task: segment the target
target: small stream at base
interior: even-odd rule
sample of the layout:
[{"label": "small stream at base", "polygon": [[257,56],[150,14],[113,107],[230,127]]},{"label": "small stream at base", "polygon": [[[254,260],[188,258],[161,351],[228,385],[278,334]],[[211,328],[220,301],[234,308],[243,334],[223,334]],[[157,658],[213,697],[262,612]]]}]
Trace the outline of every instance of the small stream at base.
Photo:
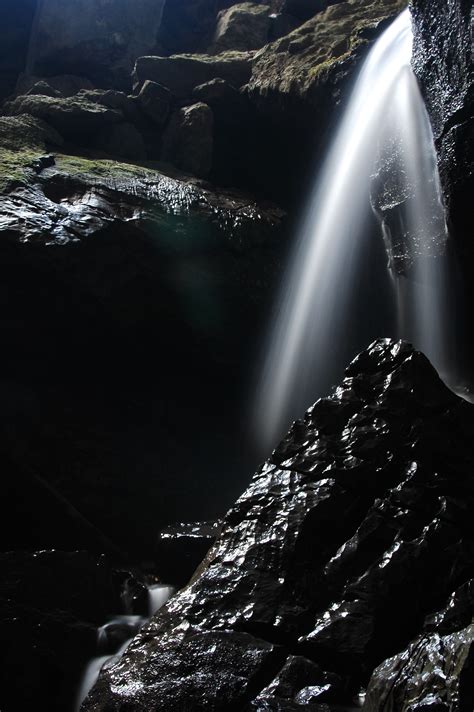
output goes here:
[{"label": "small stream at base", "polygon": [[177,589],[168,585],[157,584],[148,587],[148,595],[149,609],[147,617],[138,615],[122,614],[113,616],[102,626],[97,631],[97,655],[87,665],[83,673],[74,707],[74,712],[80,712],[82,704],[92,688],[95,684],[104,665],[112,661],[116,662],[123,654],[132,640],[139,631],[150,619],[168,600]]}]

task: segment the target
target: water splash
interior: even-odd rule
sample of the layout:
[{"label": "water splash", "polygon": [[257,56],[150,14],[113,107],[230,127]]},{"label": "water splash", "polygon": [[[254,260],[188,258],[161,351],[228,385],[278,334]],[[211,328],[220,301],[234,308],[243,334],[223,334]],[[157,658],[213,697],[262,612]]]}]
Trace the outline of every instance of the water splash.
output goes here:
[{"label": "water splash", "polygon": [[[432,288],[435,281],[430,260],[425,260],[431,237],[427,226],[441,220],[445,239],[446,233],[434,148],[428,117],[410,65],[413,39],[410,13],[408,9],[396,19],[375,44],[364,63],[342,122],[310,200],[310,204],[284,290],[263,376],[258,401],[258,431],[266,447],[273,445],[292,420],[297,417],[322,393],[316,389],[326,382],[334,361],[341,357],[341,345],[345,342],[350,300],[354,297],[359,263],[367,245],[371,212],[371,193],[374,173],[387,145],[393,144],[395,136],[401,149],[399,171],[406,188],[415,187],[415,201],[401,208],[407,242],[416,257],[411,274],[403,277],[390,265],[390,273],[399,297],[399,330],[404,338],[411,334],[416,345],[435,359],[438,341],[430,324],[434,303]],[[411,329],[405,330],[403,315],[408,311],[419,315],[411,320]],[[385,238],[389,242],[392,236],[385,225]],[[406,289],[407,276],[415,286]],[[373,301],[379,300],[379,294],[373,293]],[[392,329],[386,324],[386,334]]]},{"label": "water splash", "polygon": [[76,712],[80,712],[83,702],[96,682],[102,669],[117,662],[125,652],[132,639],[147,622],[168,600],[175,593],[176,588],[172,586],[157,584],[148,587],[149,616],[145,617],[136,615],[122,614],[113,617],[97,630],[97,656],[90,660],[82,674],[81,680],[74,708]]}]

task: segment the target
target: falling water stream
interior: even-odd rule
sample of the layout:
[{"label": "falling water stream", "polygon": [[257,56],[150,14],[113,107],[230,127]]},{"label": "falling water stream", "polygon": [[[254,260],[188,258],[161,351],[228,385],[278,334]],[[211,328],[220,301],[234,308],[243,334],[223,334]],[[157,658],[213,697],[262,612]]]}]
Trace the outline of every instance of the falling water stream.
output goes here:
[{"label": "falling water stream", "polygon": [[116,662],[123,654],[133,638],[148,620],[162,607],[175,591],[174,587],[160,584],[148,586],[148,617],[136,615],[124,614],[114,616],[97,630],[97,655],[87,665],[83,673],[78,692],[75,705],[75,712],[80,712],[82,703],[98,679],[101,669],[108,664]]},{"label": "falling water stream", "polygon": [[[367,240],[371,218],[371,194],[378,165],[385,161],[397,176],[398,190],[406,191],[407,199],[397,212],[399,244],[394,244],[393,224],[382,218],[383,231],[389,259],[385,279],[392,285],[393,301],[397,312],[398,334],[387,324],[385,334],[409,339],[441,369],[443,362],[443,296],[441,270],[447,237],[432,131],[422,97],[410,65],[413,39],[410,13],[407,9],[392,23],[375,44],[364,63],[331,149],[316,183],[282,295],[267,357],[258,399],[258,429],[266,446],[272,446],[294,418],[299,416],[317,397],[325,394],[317,391],[317,382],[324,383],[324,375],[340,353],[348,318],[352,318],[351,303],[356,297],[356,276],[365,253],[370,247]],[[380,298],[374,288],[373,303]],[[402,244],[406,254],[398,254]],[[395,206],[388,205],[389,215]]]}]

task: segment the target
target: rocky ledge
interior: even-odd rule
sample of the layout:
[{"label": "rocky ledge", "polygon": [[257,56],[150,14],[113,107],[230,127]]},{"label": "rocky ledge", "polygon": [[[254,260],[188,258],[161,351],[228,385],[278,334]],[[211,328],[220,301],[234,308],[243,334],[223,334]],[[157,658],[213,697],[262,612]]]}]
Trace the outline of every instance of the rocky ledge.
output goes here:
[{"label": "rocky ledge", "polygon": [[403,342],[378,340],[352,362],[343,381],[330,397],[318,401],[292,428],[287,437],[255,475],[248,489],[224,518],[221,534],[192,579],[137,636],[121,660],[103,672],[83,708],[87,712],[201,710],[322,710],[351,706],[371,677],[366,706],[370,710],[464,710],[473,693],[471,670],[473,546],[472,509],[474,497],[472,474],[474,408],[447,390],[425,357]]}]

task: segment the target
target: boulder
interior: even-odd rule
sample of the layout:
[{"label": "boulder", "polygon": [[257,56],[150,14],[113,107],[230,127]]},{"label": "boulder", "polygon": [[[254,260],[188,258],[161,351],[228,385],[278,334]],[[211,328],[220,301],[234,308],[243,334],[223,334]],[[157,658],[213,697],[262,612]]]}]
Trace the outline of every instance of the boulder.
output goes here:
[{"label": "boulder", "polygon": [[75,142],[106,127],[123,120],[122,114],[118,111],[90,101],[84,97],[78,96],[63,98],[48,97],[43,95],[29,95],[18,97],[10,102],[5,107],[8,114],[14,116],[29,114],[48,123],[60,133],[63,137]]},{"label": "boulder", "polygon": [[267,5],[258,4],[250,2],[244,2],[233,5],[228,9],[221,11],[218,17],[217,24],[210,49],[211,53],[217,54],[224,51],[231,50],[245,51],[259,49],[268,42],[271,23],[270,17],[271,11]]},{"label": "boulder", "polygon": [[149,117],[158,127],[163,127],[167,120],[170,112],[171,102],[171,95],[170,91],[158,83],[146,80],[138,96],[138,104],[145,115]]},{"label": "boulder", "polygon": [[108,108],[121,112],[124,118],[130,122],[139,125],[141,120],[141,115],[136,101],[136,97],[130,96],[122,92],[115,90],[96,90],[81,90],[77,96],[78,100],[83,100],[101,105]]},{"label": "boulder", "polygon": [[0,145],[3,150],[18,151],[24,151],[30,149],[45,150],[48,144],[52,145],[59,146],[63,143],[61,136],[50,126],[41,120],[25,113],[18,116],[0,116]]},{"label": "boulder", "polygon": [[44,0],[41,4],[30,43],[28,73],[46,76],[61,74],[80,74],[102,87],[128,88],[130,84],[130,73],[136,57],[148,53],[155,45],[162,18],[164,0],[136,0],[132,3],[127,0],[112,0],[103,5],[85,0]]},{"label": "boulder", "polygon": [[52,97],[60,97],[62,96],[60,92],[49,84],[44,80],[40,80],[33,85],[25,94],[30,95],[42,95]]},{"label": "boulder", "polygon": [[172,115],[163,137],[163,160],[172,164],[187,173],[200,177],[207,177],[212,167],[213,143],[213,128],[214,122],[212,110],[205,103],[199,103],[184,107]]},{"label": "boulder", "polygon": [[37,86],[38,83],[46,85],[63,97],[70,97],[76,95],[82,90],[93,90],[94,87],[91,81],[84,77],[73,75],[65,75],[49,76],[46,78],[32,75],[22,74],[17,81],[16,92],[18,96],[31,93],[31,89]]},{"label": "boulder", "polygon": [[[89,712],[114,712],[126,704],[130,712],[202,707],[213,712],[226,709],[293,710],[299,705],[333,704],[349,708],[375,667],[407,646],[422,631],[426,616],[439,609],[457,586],[471,579],[473,550],[471,510],[474,503],[472,476],[474,407],[448,391],[424,356],[405,343],[379,339],[351,363],[341,384],[328,398],[321,399],[293,427],[224,519],[219,537],[189,584],[171,600],[139,635],[118,663],[103,672],[83,708]],[[442,690],[448,682],[440,677],[437,682]],[[230,653],[238,644],[240,657]]]},{"label": "boulder", "polygon": [[223,78],[239,88],[249,80],[251,73],[252,54],[244,52],[225,52],[219,55],[177,55],[169,57],[162,57],[146,56],[138,58],[134,70],[134,83],[136,88],[140,88],[147,79],[162,85],[170,90],[173,95],[182,98],[190,98],[195,87],[216,78]]}]

